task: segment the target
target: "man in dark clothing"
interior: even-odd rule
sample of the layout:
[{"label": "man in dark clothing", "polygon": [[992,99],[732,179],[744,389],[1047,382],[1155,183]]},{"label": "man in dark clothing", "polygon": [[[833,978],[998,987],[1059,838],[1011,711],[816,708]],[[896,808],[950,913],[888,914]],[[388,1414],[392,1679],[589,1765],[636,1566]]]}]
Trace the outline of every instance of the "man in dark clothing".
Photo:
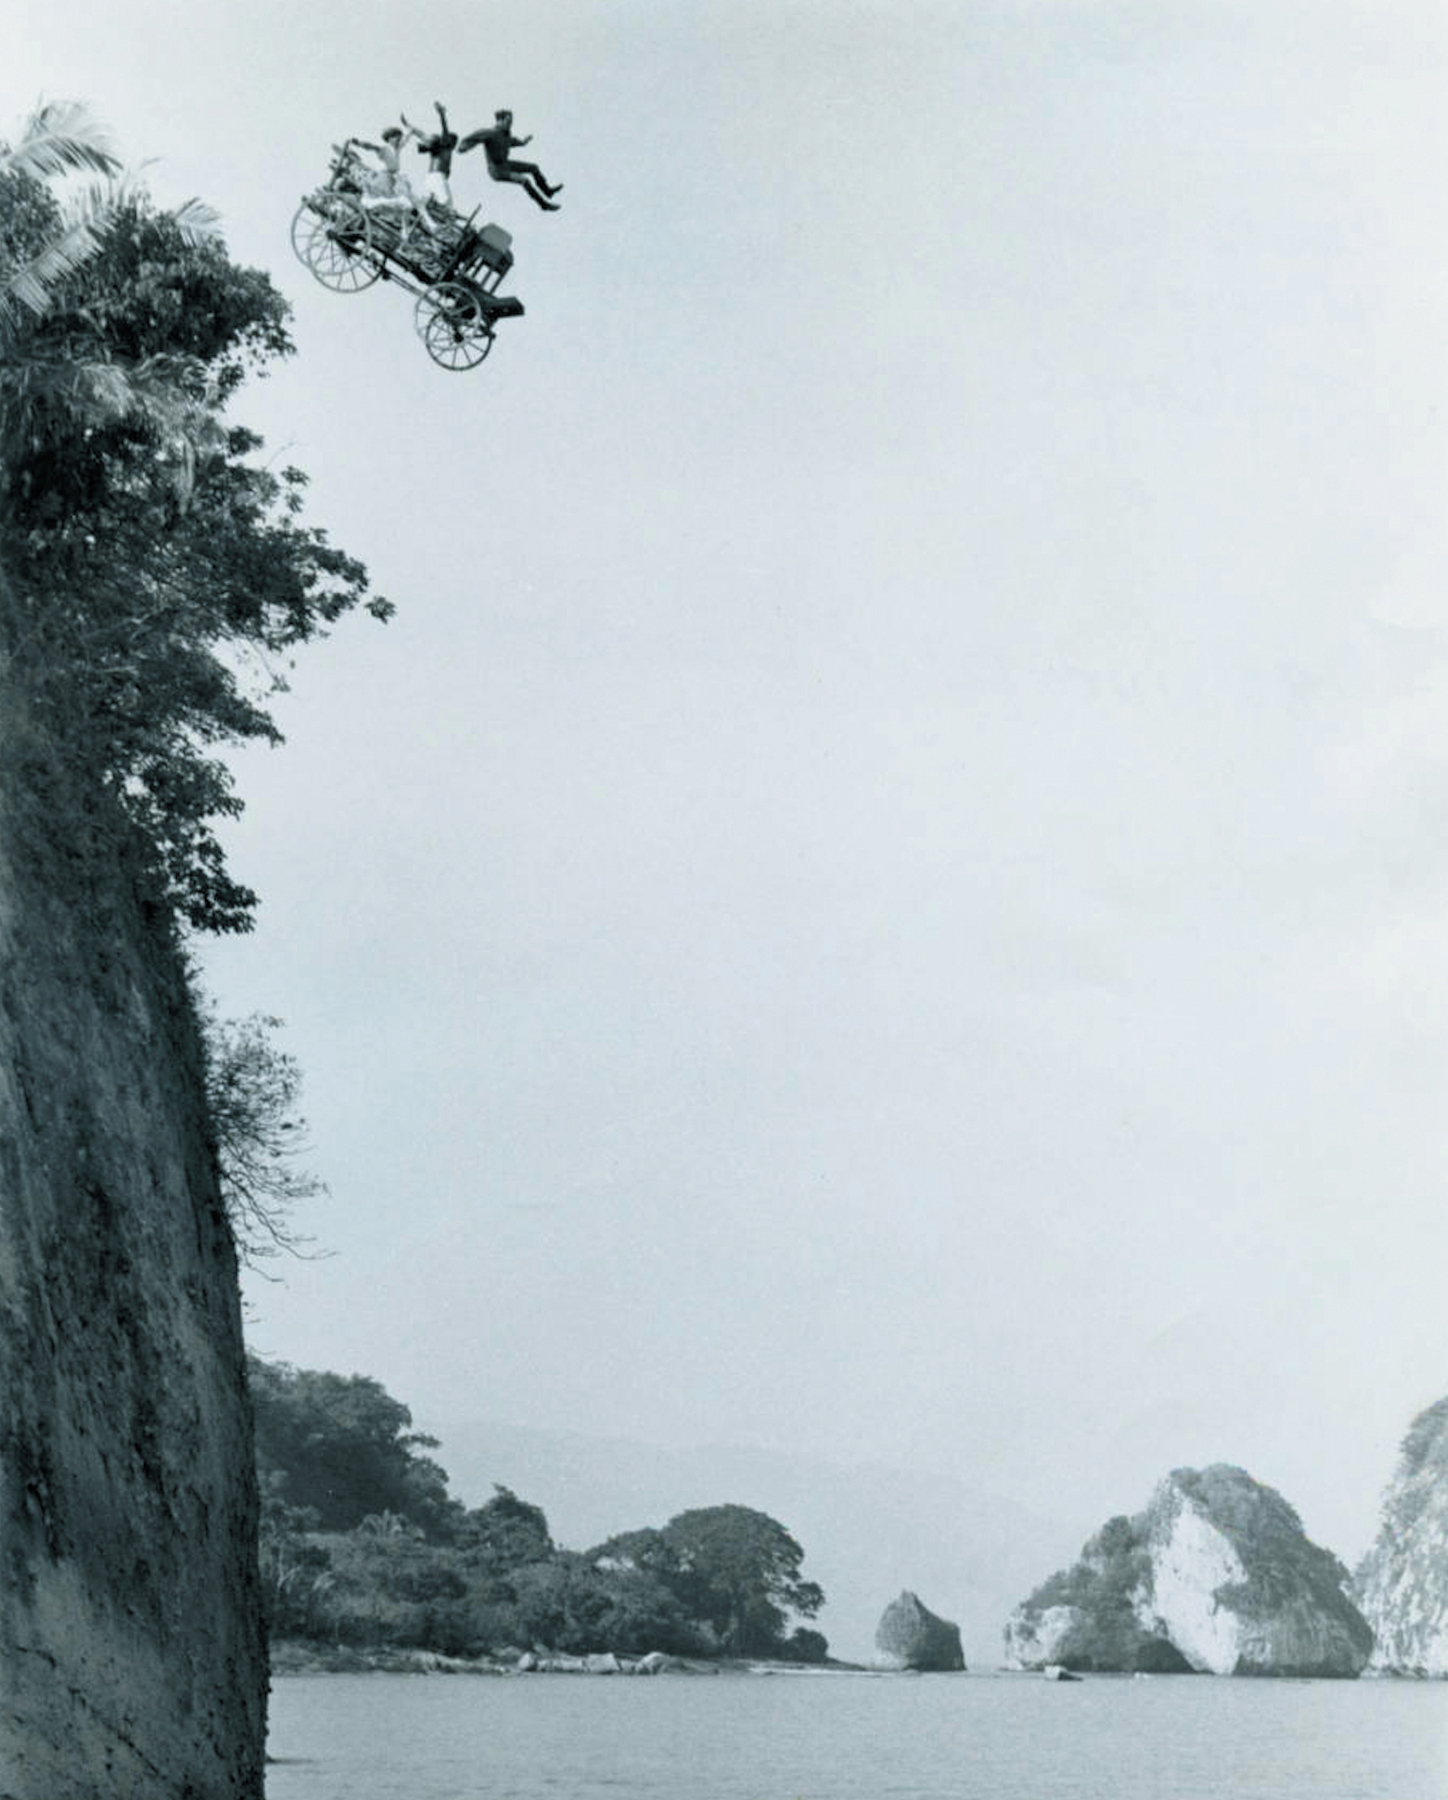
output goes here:
[{"label": "man in dark clothing", "polygon": [[402,115],[404,124],[418,136],[418,152],[429,155],[429,170],[426,183],[427,196],[450,210],[452,206],[450,178],[454,151],[459,148],[459,137],[450,130],[445,110],[441,102],[435,101],[440,127],[438,132],[430,136],[425,135]]},{"label": "man in dark clothing", "polygon": [[456,146],[460,155],[481,143],[485,150],[488,172],[493,180],[522,185],[531,198],[544,210],[560,210],[552,196],[561,190],[563,184],[551,185],[536,164],[511,159],[509,153],[513,148],[525,146],[532,137],[514,137],[511,131],[513,116],[507,109],[496,112],[494,126],[469,133]]}]

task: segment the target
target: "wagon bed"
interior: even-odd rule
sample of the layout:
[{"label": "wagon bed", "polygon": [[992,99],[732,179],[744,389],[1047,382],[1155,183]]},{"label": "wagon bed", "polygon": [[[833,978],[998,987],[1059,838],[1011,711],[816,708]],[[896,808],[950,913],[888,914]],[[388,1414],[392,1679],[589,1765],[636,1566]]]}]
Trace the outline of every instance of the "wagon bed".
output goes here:
[{"label": "wagon bed", "polygon": [[438,230],[432,234],[409,216],[399,218],[379,205],[367,189],[367,173],[346,148],[337,149],[328,183],[304,197],[293,220],[291,234],[294,251],[320,283],[334,293],[358,293],[380,281],[390,281],[415,296],[414,323],[428,353],[441,367],[456,371],[477,367],[491,350],[497,321],[525,313],[521,301],[497,291],[513,263],[510,233],[492,223],[480,227],[449,209],[428,208]]}]

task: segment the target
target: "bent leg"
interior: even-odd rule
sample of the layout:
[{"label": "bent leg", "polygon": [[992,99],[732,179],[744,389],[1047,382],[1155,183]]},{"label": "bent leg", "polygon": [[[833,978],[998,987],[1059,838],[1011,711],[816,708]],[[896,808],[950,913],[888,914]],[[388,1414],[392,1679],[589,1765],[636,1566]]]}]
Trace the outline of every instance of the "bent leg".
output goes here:
[{"label": "bent leg", "polygon": [[547,194],[551,195],[560,189],[562,184],[555,186],[549,183],[539,166],[533,163],[518,161],[510,161],[507,166],[509,170],[514,172],[511,179],[533,182]]}]

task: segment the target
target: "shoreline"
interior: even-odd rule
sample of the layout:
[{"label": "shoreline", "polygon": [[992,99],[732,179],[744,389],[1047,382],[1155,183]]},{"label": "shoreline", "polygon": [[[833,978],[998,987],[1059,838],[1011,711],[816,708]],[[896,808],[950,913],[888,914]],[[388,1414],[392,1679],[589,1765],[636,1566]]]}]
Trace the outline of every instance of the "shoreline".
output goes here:
[{"label": "shoreline", "polygon": [[552,1674],[646,1678],[665,1674],[689,1676],[822,1676],[850,1674],[888,1675],[904,1671],[828,1659],[824,1663],[810,1664],[755,1658],[702,1659],[654,1653],[636,1656],[608,1652],[580,1655],[546,1652],[509,1652],[478,1657],[457,1657],[419,1648],[331,1645],[288,1639],[276,1641],[270,1648],[270,1671],[272,1678],[380,1672],[391,1673],[513,1678]]}]

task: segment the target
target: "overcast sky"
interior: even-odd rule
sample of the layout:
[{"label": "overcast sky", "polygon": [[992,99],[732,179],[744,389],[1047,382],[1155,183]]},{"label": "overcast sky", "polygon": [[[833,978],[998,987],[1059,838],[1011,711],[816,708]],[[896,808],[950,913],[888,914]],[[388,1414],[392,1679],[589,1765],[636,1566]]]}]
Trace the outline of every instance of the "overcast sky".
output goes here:
[{"label": "overcast sky", "polygon": [[[1296,1503],[1312,1535],[1355,1559],[1410,1415],[1448,1390],[1444,1175],[1448,1017],[1448,599],[1444,587],[1448,17],[1436,0],[888,0],[535,0],[528,5],[26,0],[6,42],[5,130],[42,97],[87,100],[167,203],[198,193],[219,208],[236,259],[267,268],[294,305],[298,355],[235,408],[313,477],[309,517],[368,565],[397,620],[352,619],[297,663],[281,751],[237,758],[248,813],[228,841],[264,905],[255,935],[205,952],[223,1011],[277,1013],[306,1072],[314,1167],[332,1189],[297,1222],[337,1255],[251,1288],[256,1346],[300,1365],[372,1373],[437,1431],[477,1417],[675,1445],[716,1442],[923,1466],[1093,1529],[1175,1465],[1238,1461]],[[429,116],[436,96],[465,130],[508,105],[565,204],[550,216],[461,158],[454,190],[514,233],[521,318],[468,376],[429,363],[399,290],[329,295],[292,258],[288,224],[339,138]]]}]

